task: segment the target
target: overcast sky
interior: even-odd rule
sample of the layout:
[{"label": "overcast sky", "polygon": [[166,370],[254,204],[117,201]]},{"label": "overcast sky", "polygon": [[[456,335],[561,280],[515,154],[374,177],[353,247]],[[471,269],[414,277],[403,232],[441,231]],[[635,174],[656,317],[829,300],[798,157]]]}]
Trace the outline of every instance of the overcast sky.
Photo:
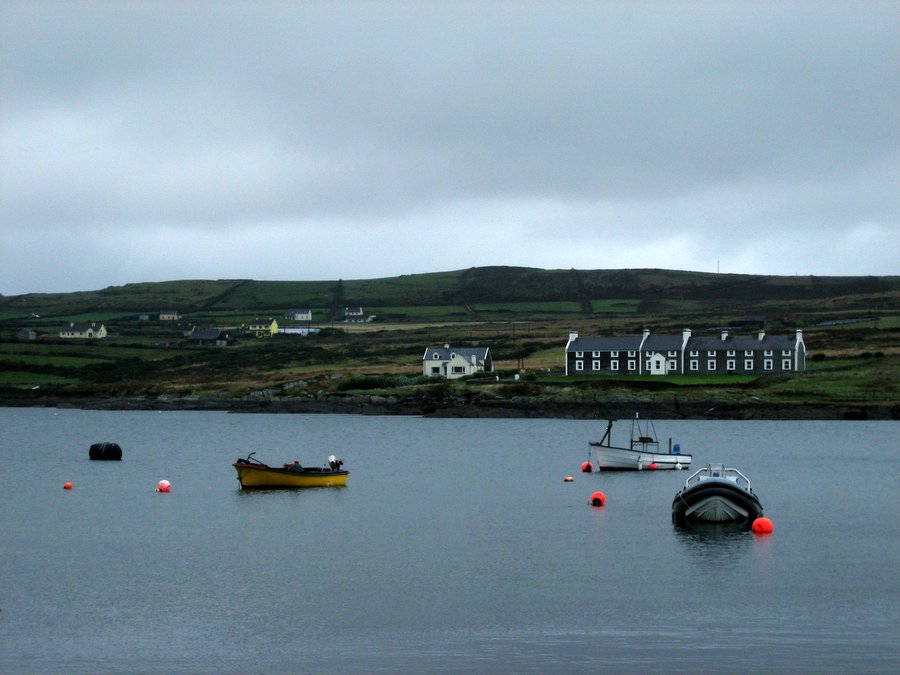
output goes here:
[{"label": "overcast sky", "polygon": [[0,294],[85,290],[142,281],[231,278],[286,280],[362,279],[494,265],[589,269],[654,267],[712,272],[837,275],[900,274],[900,2],[601,2],[430,2],[2,1],[0,7]]}]

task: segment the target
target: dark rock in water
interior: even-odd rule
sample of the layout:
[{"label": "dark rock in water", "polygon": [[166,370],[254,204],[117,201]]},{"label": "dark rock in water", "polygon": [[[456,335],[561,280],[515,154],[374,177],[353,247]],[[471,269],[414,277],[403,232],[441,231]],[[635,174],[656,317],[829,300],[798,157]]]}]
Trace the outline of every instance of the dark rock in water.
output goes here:
[{"label": "dark rock in water", "polygon": [[90,460],[121,460],[122,456],[122,451],[119,444],[108,442],[94,444],[90,446],[89,454]]}]

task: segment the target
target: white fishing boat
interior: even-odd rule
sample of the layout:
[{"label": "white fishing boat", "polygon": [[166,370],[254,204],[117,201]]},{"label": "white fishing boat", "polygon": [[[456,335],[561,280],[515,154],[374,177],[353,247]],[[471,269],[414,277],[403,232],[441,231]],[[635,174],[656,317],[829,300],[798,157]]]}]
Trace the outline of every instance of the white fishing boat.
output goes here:
[{"label": "white fishing boat", "polygon": [[606,431],[600,442],[589,442],[589,460],[584,464],[601,471],[620,470],[668,470],[688,468],[693,460],[691,454],[682,454],[679,443],[673,445],[670,437],[667,449],[660,449],[652,419],[641,420],[637,414],[632,421],[630,445],[626,447],[612,445],[612,431],[614,420],[608,420]]}]

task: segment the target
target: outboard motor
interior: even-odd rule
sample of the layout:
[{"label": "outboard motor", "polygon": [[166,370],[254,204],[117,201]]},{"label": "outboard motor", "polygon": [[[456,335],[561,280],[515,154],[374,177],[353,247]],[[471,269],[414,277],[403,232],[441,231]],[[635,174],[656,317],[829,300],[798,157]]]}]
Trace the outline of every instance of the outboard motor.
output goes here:
[{"label": "outboard motor", "polygon": [[343,461],[336,458],[335,455],[330,455],[328,458],[328,462],[331,470],[335,471],[339,470],[342,465],[343,465]]}]

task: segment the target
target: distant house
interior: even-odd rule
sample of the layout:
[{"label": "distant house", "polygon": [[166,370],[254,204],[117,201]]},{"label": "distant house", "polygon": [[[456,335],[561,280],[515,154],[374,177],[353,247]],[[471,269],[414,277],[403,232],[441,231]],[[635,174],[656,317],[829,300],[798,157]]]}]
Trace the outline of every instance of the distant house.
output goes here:
[{"label": "distant house", "polygon": [[276,320],[270,318],[266,320],[257,319],[248,325],[246,331],[248,334],[252,334],[258,337],[272,337],[278,333],[278,324]]},{"label": "distant house", "polygon": [[493,363],[489,348],[485,347],[457,347],[451,348],[448,343],[441,347],[428,347],[423,357],[423,375],[431,377],[441,377],[449,379],[458,378],[478,372],[493,372]]},{"label": "distant house", "polygon": [[80,323],[70,322],[68,326],[62,328],[59,332],[59,337],[66,339],[99,339],[107,337],[107,330],[103,324],[98,324],[94,322],[86,323]]},{"label": "distant house", "polygon": [[364,323],[371,322],[375,319],[375,315],[367,315],[362,307],[344,307],[344,316],[343,321],[346,323]]},{"label": "distant house", "polygon": [[693,336],[691,329],[686,329],[679,335],[652,335],[646,328],[641,336],[601,337],[581,337],[575,332],[571,333],[565,349],[566,375],[655,375],[678,374],[713,375],[722,374],[768,374],[793,371],[804,371],[806,367],[806,350],[801,331],[797,330],[795,336],[775,335],[769,336],[762,329],[754,336],[732,336],[726,329],[714,336]]},{"label": "distant house", "polygon": [[177,321],[181,318],[178,312],[174,310],[165,310],[159,312],[159,321]]},{"label": "distant house", "polygon": [[286,327],[284,328],[279,328],[279,333],[281,334],[306,336],[319,334],[320,330],[319,328],[311,327]]},{"label": "distant house", "polygon": [[208,346],[223,347],[228,345],[228,335],[224,330],[216,328],[214,329],[196,330],[191,332],[188,339],[191,344],[202,346]]},{"label": "distant house", "polygon": [[290,321],[312,321],[312,309],[291,309],[284,313],[284,319]]}]

